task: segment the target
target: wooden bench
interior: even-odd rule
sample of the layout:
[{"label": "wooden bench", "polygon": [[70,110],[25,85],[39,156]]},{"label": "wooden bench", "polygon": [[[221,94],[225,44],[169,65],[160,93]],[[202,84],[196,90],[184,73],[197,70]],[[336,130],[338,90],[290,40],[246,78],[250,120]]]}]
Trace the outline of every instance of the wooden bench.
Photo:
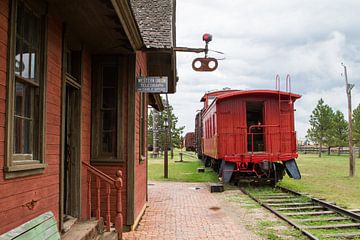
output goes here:
[{"label": "wooden bench", "polygon": [[49,211],[15,228],[4,234],[0,235],[0,240],[13,240],[11,239],[18,240],[60,240],[60,235],[58,231],[57,223],[52,212]]}]

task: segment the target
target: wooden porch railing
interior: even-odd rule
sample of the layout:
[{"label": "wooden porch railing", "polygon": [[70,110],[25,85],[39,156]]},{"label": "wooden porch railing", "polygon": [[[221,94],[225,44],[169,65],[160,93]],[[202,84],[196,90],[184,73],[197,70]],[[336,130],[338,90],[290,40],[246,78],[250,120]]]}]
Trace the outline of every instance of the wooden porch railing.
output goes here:
[{"label": "wooden porch railing", "polygon": [[99,220],[101,216],[101,205],[100,201],[101,195],[101,181],[105,182],[106,190],[106,209],[105,213],[104,220],[106,224],[106,231],[110,231],[110,225],[111,223],[110,218],[110,214],[111,206],[110,202],[111,186],[114,186],[116,190],[116,209],[115,224],[115,228],[118,234],[118,239],[121,240],[122,238],[122,232],[123,220],[122,211],[121,190],[123,186],[122,175],[122,171],[118,170],[116,173],[116,179],[111,178],[111,177],[85,162],[81,162],[87,169],[87,182],[88,190],[87,188],[88,201],[87,205],[88,209],[88,218],[91,219],[92,201],[91,191],[92,177],[96,178],[95,179],[95,190],[96,202],[95,217]]}]

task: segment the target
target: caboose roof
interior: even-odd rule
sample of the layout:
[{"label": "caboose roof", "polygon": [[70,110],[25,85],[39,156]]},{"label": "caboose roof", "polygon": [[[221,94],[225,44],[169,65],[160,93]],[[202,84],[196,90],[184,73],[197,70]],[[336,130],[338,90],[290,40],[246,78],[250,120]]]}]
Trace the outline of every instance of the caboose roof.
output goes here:
[{"label": "caboose roof", "polygon": [[214,96],[216,97],[220,95],[234,92],[239,91],[241,90],[222,89],[224,90],[218,90],[205,93],[203,97],[202,97],[200,101],[203,102],[206,100],[206,96]]},{"label": "caboose roof", "polygon": [[232,92],[226,93],[216,96],[217,101],[221,100],[236,96],[240,96],[259,95],[274,95],[278,96],[279,94],[280,93],[282,97],[283,96],[289,97],[289,95],[291,96],[293,100],[295,100],[301,98],[301,95],[289,92],[286,92],[274,90],[247,90],[241,91],[243,90],[238,90]]}]

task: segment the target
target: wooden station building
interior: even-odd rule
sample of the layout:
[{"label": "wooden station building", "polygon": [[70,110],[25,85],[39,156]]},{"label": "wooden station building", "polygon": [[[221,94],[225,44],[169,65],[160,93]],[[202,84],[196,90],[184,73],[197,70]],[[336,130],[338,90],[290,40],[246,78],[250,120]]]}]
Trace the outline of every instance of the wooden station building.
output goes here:
[{"label": "wooden station building", "polygon": [[82,220],[98,214],[105,218],[108,186],[111,206],[110,214],[111,222],[115,223],[117,194],[115,186],[104,183],[98,179],[116,179],[115,173],[119,170],[123,172],[123,186],[121,190],[123,226],[131,229],[145,210],[147,199],[147,154],[146,150],[147,106],[151,105],[159,110],[163,108],[160,95],[136,92],[136,78],[142,76],[168,76],[170,94],[176,91],[176,63],[173,48],[175,44],[175,0],[0,0],[0,225],[0,235],[48,211],[53,211],[59,230],[63,229],[64,223],[69,216]]}]

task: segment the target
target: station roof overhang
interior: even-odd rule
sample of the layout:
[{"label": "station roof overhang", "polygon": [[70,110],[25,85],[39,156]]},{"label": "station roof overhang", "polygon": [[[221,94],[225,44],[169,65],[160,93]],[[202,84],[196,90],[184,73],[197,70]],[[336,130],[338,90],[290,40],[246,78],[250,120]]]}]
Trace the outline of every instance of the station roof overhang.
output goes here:
[{"label": "station roof overhang", "polygon": [[[70,43],[80,49],[79,45],[84,45],[93,54],[126,54],[133,53],[137,50],[142,49],[144,44],[130,5],[129,1],[115,0],[104,1],[94,0],[81,1],[65,0],[48,0],[48,12],[63,23],[66,31],[65,34],[69,35]],[[72,39],[76,39],[76,43],[71,42]]]},{"label": "station roof overhang", "polygon": [[[74,49],[80,50],[84,44],[92,54],[99,54],[103,55],[110,54],[132,54],[138,51],[146,52],[147,56],[148,76],[168,76],[168,93],[175,93],[177,80],[176,73],[176,57],[175,52],[172,47],[175,37],[175,21],[171,22],[172,28],[171,36],[164,37],[165,45],[155,44],[149,44],[151,40],[151,32],[141,30],[139,24],[140,19],[136,19],[134,5],[138,1],[126,0],[111,0],[107,1],[99,0],[76,1],[70,0],[48,0],[48,12],[60,20],[64,25],[66,30],[65,34],[69,35],[68,42],[72,45]],[[155,109],[163,109],[161,98],[159,94],[150,94],[149,102]]]}]

